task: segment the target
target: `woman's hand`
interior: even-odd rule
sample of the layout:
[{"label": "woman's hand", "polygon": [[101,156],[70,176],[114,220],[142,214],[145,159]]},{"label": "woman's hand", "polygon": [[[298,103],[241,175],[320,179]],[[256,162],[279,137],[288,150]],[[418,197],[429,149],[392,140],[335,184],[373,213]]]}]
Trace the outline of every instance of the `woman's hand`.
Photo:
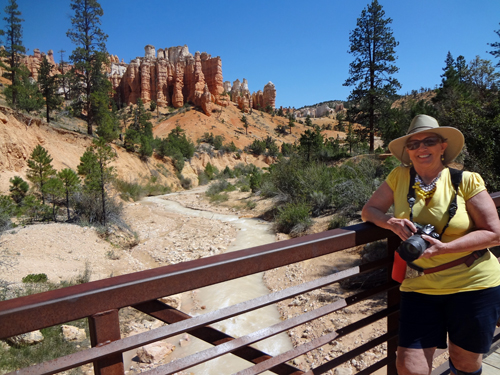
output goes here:
[{"label": "woman's hand", "polygon": [[389,229],[397,235],[404,241],[411,237],[417,230],[414,224],[410,220],[391,217],[387,222]]},{"label": "woman's hand", "polygon": [[446,245],[442,242],[439,240],[429,236],[425,235],[421,235],[422,239],[423,239],[428,242],[429,242],[429,246],[422,254],[419,258],[428,258],[445,253],[445,251]]}]

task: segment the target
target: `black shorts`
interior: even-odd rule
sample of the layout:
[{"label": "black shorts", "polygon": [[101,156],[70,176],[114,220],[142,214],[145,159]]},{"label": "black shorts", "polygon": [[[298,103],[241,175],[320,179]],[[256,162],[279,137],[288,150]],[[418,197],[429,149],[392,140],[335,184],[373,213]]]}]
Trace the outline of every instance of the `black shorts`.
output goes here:
[{"label": "black shorts", "polygon": [[407,348],[428,348],[437,347],[443,349],[447,347],[447,338],[456,345],[466,350],[476,353],[487,353],[491,345],[496,324],[500,316],[500,286],[481,290],[464,292],[446,295],[429,295],[412,292],[401,292],[400,317],[399,346]]}]

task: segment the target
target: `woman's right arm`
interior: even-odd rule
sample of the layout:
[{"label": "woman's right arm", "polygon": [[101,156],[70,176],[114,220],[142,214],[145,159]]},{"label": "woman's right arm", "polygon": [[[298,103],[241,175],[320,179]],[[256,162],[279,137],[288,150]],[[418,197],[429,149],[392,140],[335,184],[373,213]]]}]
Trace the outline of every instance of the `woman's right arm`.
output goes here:
[{"label": "woman's right arm", "polygon": [[383,182],[381,186],[375,191],[369,200],[364,206],[362,210],[362,220],[371,222],[376,225],[382,228],[391,230],[400,237],[403,241],[409,238],[416,232],[416,228],[412,222],[406,219],[400,219],[386,214],[387,211],[394,202],[394,194],[392,190],[386,182]]}]

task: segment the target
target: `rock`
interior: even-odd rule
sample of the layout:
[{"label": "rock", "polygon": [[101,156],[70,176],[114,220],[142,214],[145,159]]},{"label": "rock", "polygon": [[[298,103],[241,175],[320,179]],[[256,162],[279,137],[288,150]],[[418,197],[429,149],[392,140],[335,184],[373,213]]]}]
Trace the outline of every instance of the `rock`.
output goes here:
[{"label": "rock", "polygon": [[334,372],[334,375],[352,375],[352,369],[348,368],[336,368]]},{"label": "rock", "polygon": [[264,86],[263,97],[263,101],[262,108],[264,109],[268,107],[266,106],[271,106],[274,110],[275,106],[276,94],[276,89],[274,84],[270,81]]},{"label": "rock", "polygon": [[175,350],[175,346],[169,343],[163,342],[157,342],[141,347],[137,352],[137,356],[140,362],[145,363],[151,363],[158,362],[166,356],[171,353]]},{"label": "rock", "polygon": [[[221,105],[227,105],[227,100],[220,97],[224,92],[224,85],[222,73],[222,65],[220,57],[213,58],[205,52],[196,52],[194,57],[189,51],[187,46],[182,46],[159,49],[156,57],[155,47],[148,44],[145,48],[145,58],[138,57],[127,66],[125,72],[121,77],[116,74],[110,74],[116,93],[115,99],[128,104],[135,104],[140,97],[145,105],[154,99],[160,107],[172,106],[180,109],[188,100],[198,106],[202,106],[205,84],[211,96],[210,102]],[[209,102],[205,99],[205,104]]]},{"label": "rock", "polygon": [[86,339],[87,338],[85,330],[74,326],[68,325],[63,325],[61,326],[62,330],[63,338],[65,341],[80,342]]},{"label": "rock", "polygon": [[161,298],[159,300],[164,303],[176,309],[180,309],[181,307],[181,294],[176,294],[178,295],[174,295]]},{"label": "rock", "polygon": [[16,346],[33,345],[40,342],[44,340],[42,333],[38,330],[16,336],[11,337],[6,340],[6,341],[12,345]]}]

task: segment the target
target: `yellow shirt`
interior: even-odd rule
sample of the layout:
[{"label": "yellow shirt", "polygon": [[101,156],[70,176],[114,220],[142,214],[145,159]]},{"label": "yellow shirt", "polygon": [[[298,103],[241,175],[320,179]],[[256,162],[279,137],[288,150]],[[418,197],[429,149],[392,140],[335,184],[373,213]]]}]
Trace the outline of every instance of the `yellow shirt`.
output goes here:
[{"label": "yellow shirt", "polygon": [[[483,289],[500,285],[500,265],[495,256],[489,252],[469,266],[463,264],[438,272],[420,276],[412,279],[405,279],[401,286],[401,291],[437,295],[449,294],[466,291]],[[413,208],[413,221],[423,225],[432,224],[439,235],[448,221],[448,207],[455,193],[448,168],[444,168],[437,182],[435,192],[428,204],[416,194],[416,201]],[[474,230],[474,223],[466,209],[466,201],[485,189],[484,180],[476,173],[464,171],[457,198],[458,209],[442,237],[442,242],[450,242]],[[409,168],[401,166],[394,169],[385,180],[394,193],[394,217],[403,218],[409,219],[410,213],[407,197],[410,178]],[[418,259],[413,263],[425,269],[433,267],[455,260],[472,252],[461,252],[457,253],[438,255],[425,259]]]}]

